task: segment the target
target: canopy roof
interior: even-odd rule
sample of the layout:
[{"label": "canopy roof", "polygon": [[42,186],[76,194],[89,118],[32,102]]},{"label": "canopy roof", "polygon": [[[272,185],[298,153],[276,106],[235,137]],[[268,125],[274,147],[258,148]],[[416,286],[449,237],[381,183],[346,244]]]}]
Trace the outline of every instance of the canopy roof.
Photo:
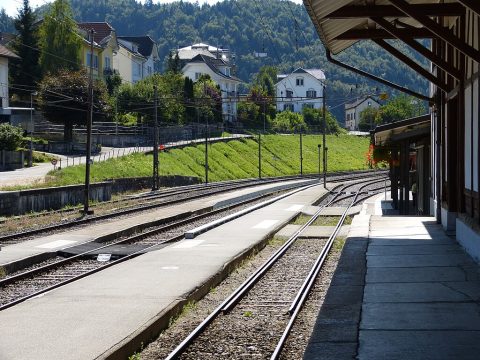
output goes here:
[{"label": "canopy roof", "polygon": [[[378,17],[383,18],[391,23],[396,22],[418,38],[427,38],[431,36],[417,21],[401,12],[387,0],[378,0],[374,1],[364,0],[302,0],[322,42],[333,54],[337,54],[359,41],[363,39],[385,38],[386,33],[372,18]],[[445,4],[439,5],[440,0],[406,0],[409,4],[414,5],[423,4],[417,7],[420,14],[435,16],[439,14],[446,16],[447,24],[452,24],[458,12],[462,11],[462,6],[453,0],[445,0]]]}]

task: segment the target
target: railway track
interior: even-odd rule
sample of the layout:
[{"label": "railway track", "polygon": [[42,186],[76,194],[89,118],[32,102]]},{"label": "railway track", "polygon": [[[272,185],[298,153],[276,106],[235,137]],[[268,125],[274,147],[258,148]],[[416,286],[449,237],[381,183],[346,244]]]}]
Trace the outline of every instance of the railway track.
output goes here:
[{"label": "railway track", "polygon": [[[359,197],[368,188],[383,180],[375,180],[353,185],[345,185],[322,206],[311,219],[296,232],[261,266],[208,316],[167,356],[165,360],[211,358],[220,359],[243,358],[265,358],[278,359],[294,323],[331,249],[351,206],[358,203]],[[328,239],[316,238],[302,238],[301,236],[305,229],[321,216],[325,208],[345,200],[342,196],[348,188],[358,186],[353,197],[340,218],[334,230]]]},{"label": "railway track", "polygon": [[[43,264],[37,264],[30,270],[21,272],[0,280],[0,311],[13,306],[30,298],[77,280],[109,267],[137,256],[143,253],[183,238],[186,230],[224,216],[230,212],[236,211],[240,208],[250,205],[254,202],[264,201],[264,195],[239,204],[174,221],[160,226],[156,226],[139,234],[115,240],[103,245],[98,243],[91,249],[72,256],[71,252],[66,254],[67,258],[59,256],[54,259],[50,259]],[[113,258],[109,261],[103,262],[93,259],[99,253],[111,253],[112,248],[120,246],[134,248],[117,259]],[[271,193],[268,197],[274,197]]]},{"label": "railway track", "polygon": [[[238,180],[215,184],[205,184],[182,187],[179,189],[162,191],[157,193],[149,193],[138,196],[140,204],[123,208],[117,208],[106,214],[87,216],[71,220],[64,221],[18,232],[5,234],[0,236],[0,246],[12,245],[41,234],[52,234],[61,230],[74,228],[78,226],[82,226],[93,223],[121,217],[161,207],[168,206],[230,191],[256,186],[263,184],[270,184],[290,180],[315,178],[306,176],[304,177],[293,176],[263,180]],[[346,174],[344,173],[334,173],[329,176],[330,181],[341,181],[353,176],[359,178],[372,176],[372,172],[361,171]],[[116,200],[115,202],[121,203],[124,200]],[[65,209],[61,212],[67,212]]]}]

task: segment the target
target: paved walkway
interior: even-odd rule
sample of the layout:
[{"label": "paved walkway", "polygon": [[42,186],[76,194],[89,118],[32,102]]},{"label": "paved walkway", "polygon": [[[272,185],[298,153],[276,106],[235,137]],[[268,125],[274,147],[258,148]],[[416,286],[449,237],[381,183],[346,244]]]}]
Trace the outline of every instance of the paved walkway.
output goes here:
[{"label": "paved walkway", "polygon": [[447,236],[440,225],[431,217],[407,217],[374,215],[380,208],[378,202],[365,207],[363,214],[355,218],[337,269],[321,310],[304,359],[322,359],[326,358],[345,359],[410,359],[480,359],[480,267],[464,251],[455,240]]}]

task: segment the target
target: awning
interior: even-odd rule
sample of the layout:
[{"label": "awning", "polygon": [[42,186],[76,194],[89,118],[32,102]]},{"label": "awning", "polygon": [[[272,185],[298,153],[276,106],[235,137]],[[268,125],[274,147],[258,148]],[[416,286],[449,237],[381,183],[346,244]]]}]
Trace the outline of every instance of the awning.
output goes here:
[{"label": "awning", "polygon": [[[390,22],[399,24],[399,28],[404,29],[417,38],[428,38],[432,35],[424,29],[422,25],[393,6],[390,1],[386,0],[371,1],[367,0],[302,0],[321,40],[326,48],[330,50],[333,54],[337,54],[359,41],[363,39],[386,39],[392,37],[372,19],[378,17]],[[421,4],[415,9],[419,14],[430,16],[444,16],[447,24],[453,24],[458,14],[466,10],[454,0],[446,0],[440,5],[438,0],[408,0],[407,3],[413,5]]]},{"label": "awning", "polygon": [[391,144],[404,140],[414,141],[423,137],[430,135],[431,129],[431,115],[427,114],[421,116],[395,122],[378,126],[373,130],[375,145],[380,146]]}]

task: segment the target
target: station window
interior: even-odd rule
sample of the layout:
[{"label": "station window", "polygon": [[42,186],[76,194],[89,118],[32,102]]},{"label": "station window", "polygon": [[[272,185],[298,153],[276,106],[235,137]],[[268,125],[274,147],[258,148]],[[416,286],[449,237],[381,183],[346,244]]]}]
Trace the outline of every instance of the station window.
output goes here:
[{"label": "station window", "polygon": [[296,77],[296,85],[299,86],[303,86],[304,84],[304,79],[302,77],[298,77],[297,79]]},{"label": "station window", "polygon": [[293,96],[293,92],[292,90],[288,90],[287,88],[286,93],[286,97],[288,98],[292,98]]}]

